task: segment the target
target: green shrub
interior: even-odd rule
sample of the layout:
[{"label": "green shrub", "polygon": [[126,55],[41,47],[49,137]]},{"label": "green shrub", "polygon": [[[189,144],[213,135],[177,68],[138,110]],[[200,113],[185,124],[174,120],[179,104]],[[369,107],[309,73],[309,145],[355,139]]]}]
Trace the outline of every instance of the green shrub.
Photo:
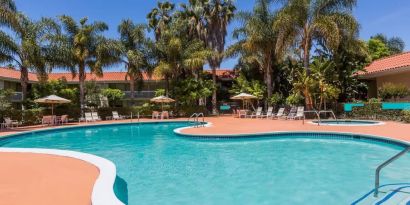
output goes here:
[{"label": "green shrub", "polygon": [[410,123],[410,110],[403,110],[401,113],[402,117],[402,121],[407,122],[405,123]]},{"label": "green shrub", "polygon": [[384,100],[390,100],[392,99],[396,101],[401,98],[403,98],[409,95],[409,90],[406,85],[402,84],[385,83],[379,90],[378,93],[379,93],[379,97],[383,99]]}]

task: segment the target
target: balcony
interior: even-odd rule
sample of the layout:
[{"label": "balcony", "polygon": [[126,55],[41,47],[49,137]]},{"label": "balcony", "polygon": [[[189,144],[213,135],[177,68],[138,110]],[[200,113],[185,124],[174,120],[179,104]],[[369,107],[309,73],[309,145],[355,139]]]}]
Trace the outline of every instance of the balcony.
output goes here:
[{"label": "balcony", "polygon": [[[134,91],[134,98],[139,99],[150,99],[154,97],[155,97],[155,91]],[[124,97],[125,99],[126,97],[126,99],[131,97],[131,91],[124,91],[125,96]]]}]

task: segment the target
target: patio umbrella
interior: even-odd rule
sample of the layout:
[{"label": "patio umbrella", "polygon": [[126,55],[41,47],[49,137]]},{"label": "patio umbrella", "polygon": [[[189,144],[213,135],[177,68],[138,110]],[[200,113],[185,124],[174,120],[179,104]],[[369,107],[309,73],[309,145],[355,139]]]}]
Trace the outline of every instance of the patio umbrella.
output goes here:
[{"label": "patio umbrella", "polygon": [[151,102],[160,103],[162,104],[162,112],[163,110],[163,103],[168,103],[175,102],[175,100],[165,96],[159,96],[154,98],[153,98],[150,100]]},{"label": "patio umbrella", "polygon": [[243,107],[244,109],[244,105],[246,100],[257,99],[257,97],[253,95],[245,93],[239,93],[241,94],[231,97],[232,100],[242,100],[243,102]]},{"label": "patio umbrella", "polygon": [[46,97],[45,97],[34,100],[34,102],[39,103],[47,104],[51,104],[52,110],[52,115],[54,115],[53,111],[54,105],[55,104],[63,104],[70,103],[71,101],[67,99],[65,99],[55,95],[51,95]]}]

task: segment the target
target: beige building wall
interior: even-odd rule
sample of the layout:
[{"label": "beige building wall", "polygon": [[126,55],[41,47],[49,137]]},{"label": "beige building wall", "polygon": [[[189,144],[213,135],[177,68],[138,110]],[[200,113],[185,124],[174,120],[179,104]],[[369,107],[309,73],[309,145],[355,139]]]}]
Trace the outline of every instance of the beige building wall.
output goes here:
[{"label": "beige building wall", "polygon": [[[398,84],[402,84],[406,85],[410,90],[410,71],[405,72],[396,74],[383,76],[379,77],[376,78],[377,82],[377,88],[379,88],[384,85],[382,84],[389,83]],[[410,101],[410,96],[399,100],[402,101]]]},{"label": "beige building wall", "polygon": [[403,84],[409,87],[410,89],[410,71],[407,72],[390,75],[388,75],[380,77],[377,78],[377,87],[379,88],[384,84],[388,82],[390,82],[396,84]]}]

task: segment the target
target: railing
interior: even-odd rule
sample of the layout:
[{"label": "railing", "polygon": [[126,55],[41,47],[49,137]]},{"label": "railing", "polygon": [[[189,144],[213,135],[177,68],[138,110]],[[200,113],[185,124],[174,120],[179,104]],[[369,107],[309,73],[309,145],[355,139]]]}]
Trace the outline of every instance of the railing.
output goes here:
[{"label": "railing", "polygon": [[[193,128],[194,127],[196,128],[200,127],[203,127],[205,125],[204,114],[202,113],[194,113],[188,118],[188,122],[192,124],[194,124]],[[202,122],[199,122],[199,118],[202,117]]]},{"label": "railing", "polygon": [[[155,97],[155,91],[134,91],[134,98],[151,98]],[[125,95],[125,98],[129,98],[131,97],[131,93],[133,92],[129,91],[123,91]]]},{"label": "railing", "polygon": [[10,96],[10,100],[13,102],[20,102],[24,99],[23,98],[22,92],[15,92]]},{"label": "railing", "polygon": [[[331,113],[334,119],[337,121],[337,117],[336,116],[332,110],[328,110],[320,111],[312,110],[310,111],[304,111],[304,114],[308,113],[312,113],[316,114],[317,119],[318,118],[317,122],[318,126],[320,125],[321,121],[321,119],[320,114],[325,113]],[[304,123],[305,119],[304,118],[303,120],[303,125],[305,122]],[[303,117],[305,118],[305,116]]]},{"label": "railing", "polygon": [[377,167],[375,174],[375,184],[374,197],[378,197],[379,190],[380,184],[380,173],[382,169],[405,154],[410,151],[410,146],[408,146],[408,147],[399,153],[389,159]]}]

